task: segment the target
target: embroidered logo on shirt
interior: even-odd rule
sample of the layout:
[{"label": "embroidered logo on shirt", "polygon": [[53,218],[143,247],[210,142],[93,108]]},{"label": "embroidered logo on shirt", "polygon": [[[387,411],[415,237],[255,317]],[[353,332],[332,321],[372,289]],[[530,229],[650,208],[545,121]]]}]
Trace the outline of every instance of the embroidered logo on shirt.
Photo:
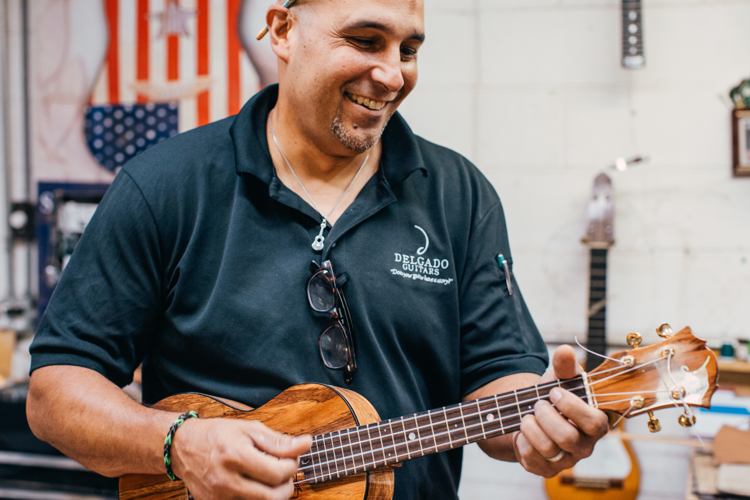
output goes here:
[{"label": "embroidered logo on shirt", "polygon": [[423,233],[424,236],[426,241],[424,246],[419,248],[417,251],[417,255],[421,256],[422,255],[426,252],[429,246],[429,239],[425,231],[419,226],[415,225],[414,227]]},{"label": "embroidered logo on shirt", "polygon": [[420,280],[433,283],[447,285],[453,282],[453,278],[438,278],[443,273],[450,267],[450,262],[446,259],[423,257],[429,247],[429,238],[425,230],[418,225],[413,226],[420,231],[425,239],[425,244],[416,250],[416,255],[412,255],[405,253],[395,253],[395,261],[401,269],[395,268],[391,269],[391,273],[408,279],[416,280]]}]

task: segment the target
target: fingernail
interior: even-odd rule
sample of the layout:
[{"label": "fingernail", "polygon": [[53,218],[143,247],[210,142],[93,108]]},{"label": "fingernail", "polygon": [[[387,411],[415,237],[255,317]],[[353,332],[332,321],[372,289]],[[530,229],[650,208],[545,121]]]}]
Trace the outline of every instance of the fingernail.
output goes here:
[{"label": "fingernail", "polygon": [[562,393],[560,389],[556,388],[554,388],[550,391],[549,395],[550,399],[553,403],[557,403],[560,399],[562,397]]},{"label": "fingernail", "polygon": [[297,446],[301,444],[308,444],[310,439],[309,436],[304,435],[302,436],[298,436],[293,438],[292,443],[293,446]]}]

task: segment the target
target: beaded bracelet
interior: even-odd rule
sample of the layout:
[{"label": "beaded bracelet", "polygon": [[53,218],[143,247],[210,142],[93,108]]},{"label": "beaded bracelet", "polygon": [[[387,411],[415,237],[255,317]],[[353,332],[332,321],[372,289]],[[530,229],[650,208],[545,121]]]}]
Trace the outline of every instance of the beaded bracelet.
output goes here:
[{"label": "beaded bracelet", "polygon": [[177,420],[171,426],[164,442],[164,460],[167,476],[173,481],[179,480],[174,474],[172,470],[170,452],[173,439],[177,429],[184,423],[184,421],[190,418],[199,418],[199,415],[194,411],[190,411],[179,416]]}]

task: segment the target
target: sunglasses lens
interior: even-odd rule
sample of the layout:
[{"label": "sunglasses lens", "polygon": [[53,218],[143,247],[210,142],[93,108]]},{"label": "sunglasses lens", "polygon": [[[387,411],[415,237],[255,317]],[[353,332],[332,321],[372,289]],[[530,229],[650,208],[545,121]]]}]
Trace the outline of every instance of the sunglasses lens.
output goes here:
[{"label": "sunglasses lens", "polygon": [[347,365],[348,359],[348,349],[345,335],[341,327],[337,324],[330,327],[321,334],[319,338],[319,346],[321,358],[327,367],[333,369],[340,369]]},{"label": "sunglasses lens", "polygon": [[333,288],[333,284],[327,272],[321,271],[312,276],[309,281],[307,289],[309,302],[312,308],[319,312],[326,312],[331,310],[335,304],[335,298]]}]

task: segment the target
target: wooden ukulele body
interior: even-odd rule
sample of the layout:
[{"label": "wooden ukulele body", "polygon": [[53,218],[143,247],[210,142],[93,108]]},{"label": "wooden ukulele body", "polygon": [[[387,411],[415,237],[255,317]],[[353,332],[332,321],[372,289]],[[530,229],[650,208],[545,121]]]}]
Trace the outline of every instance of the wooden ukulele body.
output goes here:
[{"label": "wooden ukulele body", "polygon": [[[175,395],[156,404],[153,408],[181,413],[194,410],[203,418],[233,418],[259,421],[274,430],[291,435],[311,434],[316,435],[381,421],[378,414],[366,399],[352,391],[315,384],[305,384],[289,388],[261,407],[255,409],[233,402],[195,393]],[[319,484],[310,484],[303,482],[297,485],[293,498],[308,500],[390,500],[393,495],[393,469],[389,466],[364,473]],[[188,500],[187,489],[182,481],[171,481],[164,475],[126,475],[121,478],[119,486],[121,500]],[[296,480],[303,479],[300,472]]]}]

